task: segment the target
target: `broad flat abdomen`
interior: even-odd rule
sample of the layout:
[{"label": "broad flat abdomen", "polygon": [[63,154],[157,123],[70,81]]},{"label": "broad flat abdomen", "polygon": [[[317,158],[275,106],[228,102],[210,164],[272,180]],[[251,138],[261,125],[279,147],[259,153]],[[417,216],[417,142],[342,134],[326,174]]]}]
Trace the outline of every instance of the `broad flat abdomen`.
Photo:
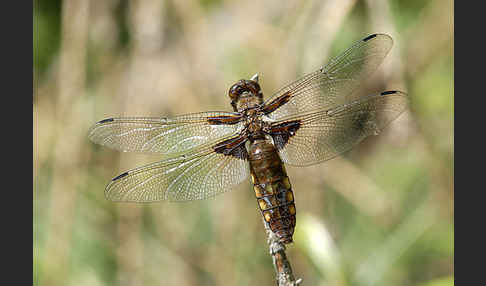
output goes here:
[{"label": "broad flat abdomen", "polygon": [[281,242],[286,243],[292,242],[292,238],[296,222],[296,210],[294,202],[294,198],[290,183],[283,164],[274,145],[265,139],[261,139],[250,142],[249,151],[249,157],[251,176],[257,201],[266,225],[277,235]]}]

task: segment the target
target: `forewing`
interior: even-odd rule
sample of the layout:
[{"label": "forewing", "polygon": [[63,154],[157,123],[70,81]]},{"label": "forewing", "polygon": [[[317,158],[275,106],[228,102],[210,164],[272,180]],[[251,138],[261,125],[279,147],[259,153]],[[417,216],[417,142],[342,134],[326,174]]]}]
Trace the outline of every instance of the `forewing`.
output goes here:
[{"label": "forewing", "polygon": [[273,123],[274,133],[272,137],[284,163],[297,166],[305,166],[319,163],[332,158],[352,148],[369,135],[376,135],[389,123],[399,116],[405,109],[407,105],[407,97],[405,93],[397,91],[386,91],[379,95],[369,96],[352,102],[328,109],[292,117],[288,117],[284,120]]},{"label": "forewing", "polygon": [[391,37],[385,34],[373,34],[357,42],[340,55],[334,58],[325,66],[282,88],[266,101],[266,105],[269,106],[284,102],[285,104],[276,109],[270,108],[273,112],[268,115],[271,119],[277,120],[287,116],[294,115],[317,110],[328,109],[348,102],[350,96],[364,79],[372,74],[383,60],[393,45],[393,41]]},{"label": "forewing", "polygon": [[[216,146],[206,144],[195,151],[189,152],[183,156],[178,156],[159,162],[140,167],[124,173],[114,178],[105,190],[106,198],[113,201],[134,202],[177,201],[188,201],[208,198],[232,189],[236,185],[246,179],[249,173],[248,162],[244,156],[235,156],[228,154],[219,153],[215,151]],[[233,139],[229,136],[228,140]]]},{"label": "forewing", "polygon": [[145,118],[141,117],[111,118],[103,120],[95,124],[89,131],[89,138],[95,143],[120,151],[129,152],[156,153],[170,155],[188,151],[210,142],[216,142],[223,137],[239,132],[243,126],[240,121],[241,115],[236,113],[220,112],[205,112],[203,113],[188,114],[170,118]]}]

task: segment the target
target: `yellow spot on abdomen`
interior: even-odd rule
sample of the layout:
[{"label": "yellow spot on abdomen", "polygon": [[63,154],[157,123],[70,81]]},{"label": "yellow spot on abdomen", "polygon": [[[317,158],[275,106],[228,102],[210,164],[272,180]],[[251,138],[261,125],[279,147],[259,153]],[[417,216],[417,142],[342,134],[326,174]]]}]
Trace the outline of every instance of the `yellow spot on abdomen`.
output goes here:
[{"label": "yellow spot on abdomen", "polygon": [[264,218],[266,222],[270,222],[271,218],[271,216],[270,212],[265,212],[264,214]]},{"label": "yellow spot on abdomen", "polygon": [[259,200],[258,201],[259,205],[261,210],[264,210],[268,208],[267,203],[266,204],[265,200],[261,199]]},{"label": "yellow spot on abdomen", "polygon": [[257,198],[261,198],[263,196],[261,187],[258,185],[254,185],[254,188],[255,194]]},{"label": "yellow spot on abdomen", "polygon": [[288,177],[285,177],[283,180],[283,184],[286,189],[289,190],[291,187]]},{"label": "yellow spot on abdomen", "polygon": [[292,191],[288,190],[286,196],[287,202],[292,202],[294,200]]},{"label": "yellow spot on abdomen", "polygon": [[296,210],[294,205],[293,204],[288,206],[289,212],[291,215],[295,215],[296,214]]},{"label": "yellow spot on abdomen", "polygon": [[255,184],[255,177],[252,173],[251,175],[251,179],[253,184]]}]

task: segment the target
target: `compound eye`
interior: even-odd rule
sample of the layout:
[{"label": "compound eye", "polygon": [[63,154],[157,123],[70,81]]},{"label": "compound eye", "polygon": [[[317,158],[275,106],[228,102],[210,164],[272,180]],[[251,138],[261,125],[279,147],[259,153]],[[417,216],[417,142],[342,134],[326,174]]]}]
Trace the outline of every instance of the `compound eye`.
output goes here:
[{"label": "compound eye", "polygon": [[229,91],[229,96],[232,100],[236,100],[243,91],[243,89],[240,84],[236,84],[232,86]]}]

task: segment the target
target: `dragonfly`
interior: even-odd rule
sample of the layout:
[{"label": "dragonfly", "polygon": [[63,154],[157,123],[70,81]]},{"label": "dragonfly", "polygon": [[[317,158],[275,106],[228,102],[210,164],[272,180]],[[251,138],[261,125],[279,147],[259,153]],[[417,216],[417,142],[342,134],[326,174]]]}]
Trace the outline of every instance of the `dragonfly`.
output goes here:
[{"label": "dragonfly", "polygon": [[387,34],[372,34],[356,42],[341,54],[331,59],[329,63],[278,90],[264,101],[257,74],[249,79],[241,79],[231,86],[228,93],[233,111],[203,112],[169,117],[128,117],[110,118],[99,121],[90,128],[89,137],[93,142],[119,151],[159,154],[163,160],[124,172],[112,179],[105,189],[105,196],[108,200],[122,202],[191,201],[206,199],[231,190],[249,178],[266,228],[271,230],[282,244],[291,243],[296,223],[296,211],[294,194],[285,168],[286,164],[300,167],[318,164],[333,158],[351,149],[368,136],[376,135],[403,112],[407,105],[407,94],[396,89],[365,96],[353,96],[362,83],[377,69],[391,49],[394,40]]}]

